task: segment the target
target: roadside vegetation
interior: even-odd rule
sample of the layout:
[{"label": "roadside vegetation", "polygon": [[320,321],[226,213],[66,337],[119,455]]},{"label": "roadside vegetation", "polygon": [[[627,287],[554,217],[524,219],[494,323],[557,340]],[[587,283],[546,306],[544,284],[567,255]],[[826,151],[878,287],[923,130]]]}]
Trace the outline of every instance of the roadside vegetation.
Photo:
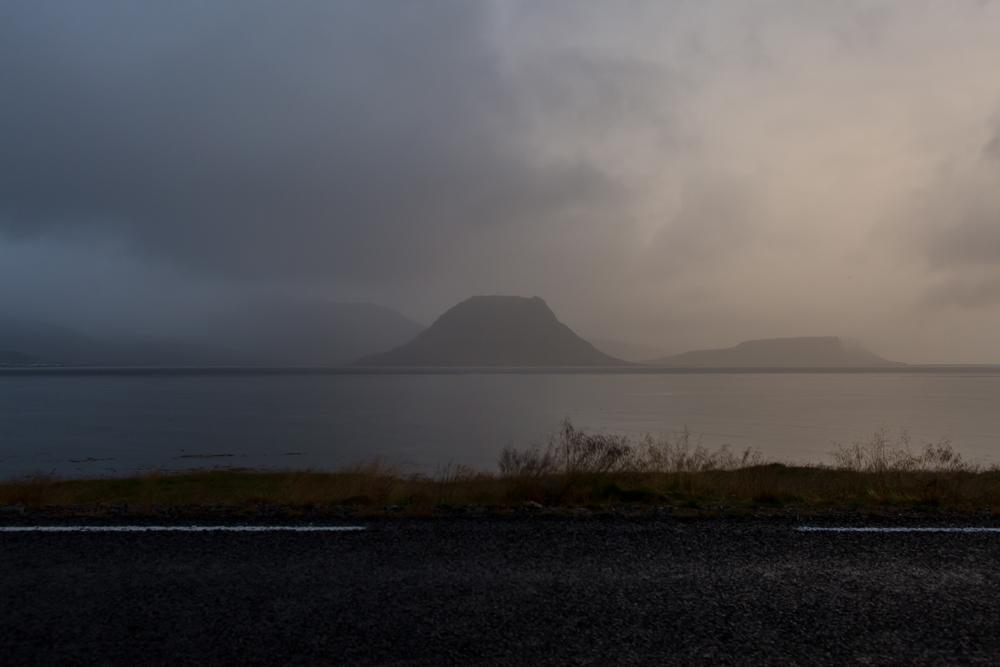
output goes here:
[{"label": "roadside vegetation", "polygon": [[26,478],[0,483],[0,508],[17,511],[40,510],[75,513],[123,513],[141,515],[208,512],[302,515],[430,514],[475,511],[662,511],[681,514],[902,510],[1000,513],[1000,471],[966,461],[947,440],[915,446],[906,433],[894,435],[882,430],[854,443],[834,447],[829,464],[804,466],[765,462],[757,450],[707,449],[688,430],[671,436],[632,439],[624,436],[587,433],[567,422],[545,444],[524,449],[507,448],[499,456],[497,473],[450,465],[432,475],[406,474],[379,461],[330,472],[303,471],[275,472],[227,469],[92,479]]}]

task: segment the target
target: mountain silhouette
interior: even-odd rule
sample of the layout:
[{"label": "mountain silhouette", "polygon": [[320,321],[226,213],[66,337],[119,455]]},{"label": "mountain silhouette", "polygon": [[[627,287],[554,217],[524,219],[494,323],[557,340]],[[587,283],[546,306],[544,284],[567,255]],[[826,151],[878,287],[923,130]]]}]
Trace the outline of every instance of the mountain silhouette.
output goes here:
[{"label": "mountain silhouette", "polygon": [[0,349],[7,350],[10,356],[5,362],[0,354],[0,363],[10,365],[127,366],[191,366],[221,364],[231,360],[224,351],[185,341],[161,338],[105,338],[83,333],[67,327],[41,322],[5,319],[0,321]]},{"label": "mountain silhouette", "polygon": [[0,350],[0,367],[5,366],[19,366],[36,365],[42,361],[35,357],[11,350]]},{"label": "mountain silhouette", "polygon": [[239,302],[219,311],[197,334],[198,340],[225,349],[244,364],[340,366],[361,357],[399,345],[422,331],[423,327],[392,309],[371,303],[273,297]]},{"label": "mountain silhouette", "polygon": [[624,365],[628,363],[603,353],[559,321],[543,299],[512,296],[475,296],[456,305],[442,315],[427,329],[408,342],[387,352],[364,357],[354,364],[361,366],[402,367],[460,367],[599,366]]},{"label": "mountain silhouette", "polygon": [[745,341],[733,347],[720,349],[695,350],[646,362],[651,365],[674,367],[870,367],[906,365],[899,362],[890,361],[867,350],[856,341],[832,336],[817,337],[800,337],[764,339]]}]

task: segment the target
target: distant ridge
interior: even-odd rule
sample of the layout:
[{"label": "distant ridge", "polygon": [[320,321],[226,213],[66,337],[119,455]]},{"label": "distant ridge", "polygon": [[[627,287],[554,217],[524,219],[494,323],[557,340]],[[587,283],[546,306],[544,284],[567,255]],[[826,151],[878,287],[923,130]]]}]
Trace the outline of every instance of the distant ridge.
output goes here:
[{"label": "distant ridge", "polygon": [[512,296],[474,296],[449,309],[432,325],[410,341],[387,352],[368,356],[356,361],[355,366],[402,367],[462,367],[616,366],[629,364],[600,351],[559,321],[543,299]]},{"label": "distant ridge", "polygon": [[422,331],[423,327],[390,308],[366,302],[337,302],[320,299],[298,299],[287,297],[272,297],[239,302],[221,310],[206,324],[198,335],[202,341],[227,350],[244,364],[281,366],[285,365],[338,366],[352,362],[360,357],[398,346]]},{"label": "distant ridge", "polygon": [[[0,364],[9,366],[190,366],[218,364],[224,358],[218,350],[182,341],[166,339],[106,339],[92,336],[64,327],[45,323],[0,319],[0,349],[8,352],[0,354]],[[3,354],[15,355],[4,361]]]},{"label": "distant ridge", "polygon": [[37,365],[41,363],[39,359],[19,352],[8,350],[0,350],[0,367],[11,366],[26,366]]},{"label": "distant ridge", "polygon": [[816,337],[798,337],[749,340],[730,348],[698,350],[665,357],[645,362],[650,365],[669,367],[878,367],[902,366],[906,364],[888,360],[867,350],[857,341],[831,336]]},{"label": "distant ridge", "polygon": [[182,338],[152,338],[121,335],[109,338],[80,332],[70,328],[42,322],[0,319],[0,368],[34,366],[57,367],[210,367],[341,366],[362,356],[400,344],[422,330],[421,326],[390,309],[369,303],[343,303],[304,299],[270,298],[220,305],[214,312],[188,324]]},{"label": "distant ridge", "polygon": [[613,357],[634,363],[641,363],[648,359],[665,356],[668,349],[647,346],[622,340],[610,339],[592,339],[591,341],[598,350]]}]

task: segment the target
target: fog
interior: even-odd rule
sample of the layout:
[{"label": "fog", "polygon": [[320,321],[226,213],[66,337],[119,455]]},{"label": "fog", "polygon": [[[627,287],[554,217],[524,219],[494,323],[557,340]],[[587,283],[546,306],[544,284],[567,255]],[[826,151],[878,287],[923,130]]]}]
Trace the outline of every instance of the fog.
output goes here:
[{"label": "fog", "polygon": [[173,2],[154,5],[100,0],[84,3],[23,0],[0,5],[0,298],[5,314],[107,331],[184,332],[186,322],[226,301],[264,292],[377,302],[425,323],[465,296],[478,293],[541,295],[578,333],[673,352],[768,336],[841,335],[858,338],[883,355],[911,362],[1000,362],[1000,46],[1000,4],[993,2],[528,2]]}]

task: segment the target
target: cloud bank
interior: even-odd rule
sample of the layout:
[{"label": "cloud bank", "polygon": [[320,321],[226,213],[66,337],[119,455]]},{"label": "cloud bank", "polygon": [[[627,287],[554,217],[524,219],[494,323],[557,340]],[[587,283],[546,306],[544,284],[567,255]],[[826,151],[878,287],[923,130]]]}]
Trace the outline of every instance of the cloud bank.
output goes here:
[{"label": "cloud bank", "polygon": [[469,293],[543,294],[564,320],[594,337],[623,339],[671,352],[771,335],[843,334],[862,338],[881,353],[910,360],[1000,361],[1000,346],[988,332],[1000,325],[1000,87],[996,80],[1000,9],[992,2],[606,2],[372,3],[173,2],[155,6],[100,0],[88,3],[14,1],[0,7],[0,139],[0,294],[12,313],[114,328],[132,317],[162,328],[220,300],[265,290],[378,301],[425,321]]}]

